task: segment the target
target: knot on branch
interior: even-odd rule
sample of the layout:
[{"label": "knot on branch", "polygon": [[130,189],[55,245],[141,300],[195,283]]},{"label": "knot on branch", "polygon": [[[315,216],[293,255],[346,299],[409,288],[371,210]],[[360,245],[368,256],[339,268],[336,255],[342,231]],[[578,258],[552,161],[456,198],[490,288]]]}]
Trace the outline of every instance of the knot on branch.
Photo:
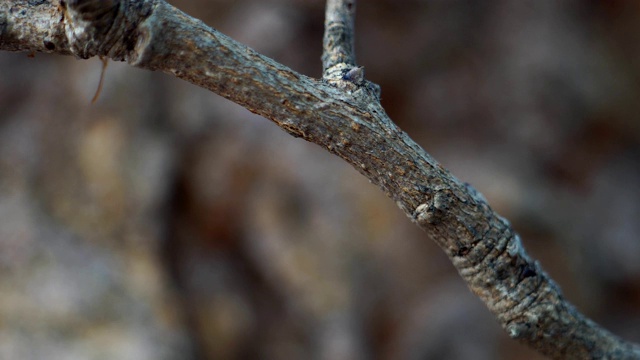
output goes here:
[{"label": "knot on branch", "polygon": [[364,67],[345,63],[338,63],[325,70],[322,78],[329,83],[329,84],[354,94],[365,94],[373,97],[379,101],[380,97],[380,86],[365,79],[365,74]]},{"label": "knot on branch", "polygon": [[150,15],[153,2],[145,2],[126,0],[60,0],[60,6],[64,12],[65,31],[72,53],[78,57],[85,59],[95,56],[107,56],[117,60],[123,60],[125,55],[133,49],[138,34],[135,30],[140,22]]},{"label": "knot on branch", "polygon": [[72,52],[77,56],[84,59],[99,55],[104,51],[105,41],[109,32],[114,26],[114,22],[118,15],[121,2],[120,0],[61,0],[60,5],[64,13],[65,27],[65,31],[70,44]]},{"label": "knot on branch", "polygon": [[451,191],[447,189],[437,190],[433,196],[425,203],[419,205],[414,212],[414,219],[421,225],[429,224],[432,225],[436,225],[440,224],[447,214],[452,204],[453,200]]}]

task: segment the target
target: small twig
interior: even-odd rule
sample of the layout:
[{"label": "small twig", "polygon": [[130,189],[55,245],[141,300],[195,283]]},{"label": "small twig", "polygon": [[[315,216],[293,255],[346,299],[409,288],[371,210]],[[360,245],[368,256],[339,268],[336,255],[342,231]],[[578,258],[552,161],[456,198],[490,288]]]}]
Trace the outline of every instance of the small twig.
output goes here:
[{"label": "small twig", "polygon": [[91,101],[93,105],[97,100],[98,99],[103,87],[104,79],[105,74],[108,63],[108,58],[101,56],[99,57],[102,63],[102,67],[100,77],[99,83],[95,93]]},{"label": "small twig", "polygon": [[323,67],[323,79],[334,86],[351,93],[358,91],[367,97],[366,101],[380,102],[380,87],[376,84],[366,80],[364,67],[356,65],[354,44],[355,40],[354,21],[356,5],[356,0],[327,0],[325,19],[325,29],[323,41],[323,53],[322,57]]},{"label": "small twig", "polygon": [[323,74],[326,74],[327,70],[338,64],[345,64],[354,67],[356,64],[355,59],[354,36],[354,19],[356,4],[356,0],[328,0],[327,3],[325,17],[325,29],[323,41],[323,53],[322,57],[323,69]]}]

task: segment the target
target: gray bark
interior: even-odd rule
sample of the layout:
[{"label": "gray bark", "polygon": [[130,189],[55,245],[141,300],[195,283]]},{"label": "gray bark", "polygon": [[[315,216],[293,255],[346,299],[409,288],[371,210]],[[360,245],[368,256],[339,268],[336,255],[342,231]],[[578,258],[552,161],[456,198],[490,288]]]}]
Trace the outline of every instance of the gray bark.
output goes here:
[{"label": "gray bark", "polygon": [[364,79],[364,69],[355,63],[353,20],[355,0],[328,0],[326,15],[323,62],[323,79],[313,79],[298,73],[231,39],[160,0],[138,1],[115,0],[103,1],[96,0],[63,2],[12,0],[0,2],[0,49],[8,51],[47,52],[86,58],[102,56],[141,68],[166,72],[214,92],[272,121],[288,133],[319,145],[352,165],[396,202],[398,206],[442,248],[470,288],[487,306],[510,336],[553,358],[574,359],[640,359],[640,347],[622,340],[586,318],[565,300],[560,290],[535,260],[529,257],[509,222],[494,212],[480,193],[454,177],[391,121],[380,104],[378,87]]}]

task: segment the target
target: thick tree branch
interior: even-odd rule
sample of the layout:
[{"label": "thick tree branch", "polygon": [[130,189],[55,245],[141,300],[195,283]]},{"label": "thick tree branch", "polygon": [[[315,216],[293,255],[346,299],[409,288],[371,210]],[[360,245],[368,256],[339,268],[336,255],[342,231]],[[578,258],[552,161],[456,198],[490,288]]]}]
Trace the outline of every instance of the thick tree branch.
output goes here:
[{"label": "thick tree branch", "polygon": [[[292,135],[316,143],[348,162],[380,188],[445,251],[473,292],[484,301],[510,335],[554,358],[597,359],[640,359],[640,348],[621,340],[586,318],[564,299],[558,287],[534,260],[527,255],[511,225],[491,209],[483,197],[470,186],[458,180],[432,158],[390,120],[380,105],[376,86],[364,80],[364,74],[350,73],[355,67],[353,51],[353,22],[354,1],[329,1],[327,8],[323,80],[315,80],[297,73],[214,30],[160,0],[135,1],[119,0],[73,0],[69,2],[18,0],[0,1],[0,50],[73,54],[81,58],[104,56],[142,68],[166,72],[217,93],[272,121]],[[326,70],[344,65],[336,74]]]}]

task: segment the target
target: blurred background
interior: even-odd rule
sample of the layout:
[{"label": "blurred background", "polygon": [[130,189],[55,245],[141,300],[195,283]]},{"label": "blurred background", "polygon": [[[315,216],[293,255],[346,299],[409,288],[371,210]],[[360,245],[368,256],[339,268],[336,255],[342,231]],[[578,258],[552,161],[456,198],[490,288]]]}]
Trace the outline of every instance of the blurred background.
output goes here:
[{"label": "blurred background", "polygon": [[[542,359],[540,355],[509,339],[481,302],[470,293],[442,252],[380,191],[348,165],[317,146],[287,135],[273,124],[220,97],[162,73],[154,73],[111,62],[106,71],[104,88],[96,104],[90,104],[100,78],[100,60],[79,61],[70,57],[0,52],[0,359]],[[357,57],[368,78],[382,86],[382,102],[393,120],[460,179],[472,183],[521,235],[526,247],[561,286],[565,294],[581,311],[623,338],[640,342],[640,100],[640,3],[632,1],[410,0],[369,0],[357,4]],[[171,3],[219,30],[306,75],[320,77],[324,2],[319,0],[184,0]]]}]

